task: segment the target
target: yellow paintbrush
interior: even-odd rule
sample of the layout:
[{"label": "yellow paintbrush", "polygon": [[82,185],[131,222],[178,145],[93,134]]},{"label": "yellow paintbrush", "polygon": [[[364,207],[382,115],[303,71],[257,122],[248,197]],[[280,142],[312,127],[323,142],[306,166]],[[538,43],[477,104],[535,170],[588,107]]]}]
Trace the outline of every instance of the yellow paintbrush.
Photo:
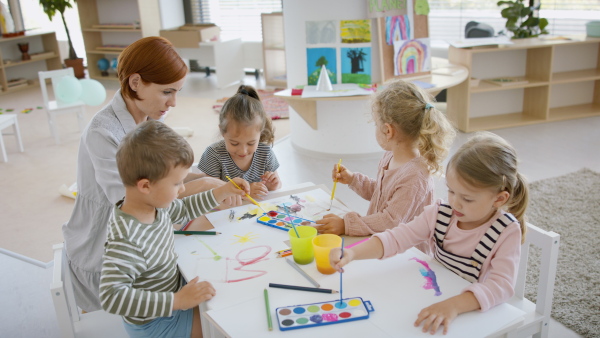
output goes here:
[{"label": "yellow paintbrush", "polygon": [[[326,210],[329,211],[330,211],[332,207],[333,202],[336,189],[337,181],[337,176],[335,180],[334,178],[334,182],[331,197],[331,201],[329,209]],[[342,160],[343,159],[340,159],[337,165],[337,173],[341,172],[340,171],[340,167]]]},{"label": "yellow paintbrush", "polygon": [[[259,207],[262,211],[266,213],[268,211],[266,211],[261,207],[259,203],[255,201],[252,197],[247,194],[244,195],[254,204]],[[226,176],[227,179],[239,189],[242,190],[244,190],[240,187],[228,176]]]}]

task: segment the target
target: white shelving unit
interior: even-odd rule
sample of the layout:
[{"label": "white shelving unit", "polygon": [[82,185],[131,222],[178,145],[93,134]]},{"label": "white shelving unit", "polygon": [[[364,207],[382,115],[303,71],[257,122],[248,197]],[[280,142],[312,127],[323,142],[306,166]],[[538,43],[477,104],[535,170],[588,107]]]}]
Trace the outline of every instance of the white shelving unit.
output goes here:
[{"label": "white shelving unit", "polygon": [[283,25],[283,12],[275,12],[273,13],[265,13],[261,14],[262,27],[263,47],[264,73],[266,85],[283,87],[287,87],[287,77],[285,55],[285,45]]}]

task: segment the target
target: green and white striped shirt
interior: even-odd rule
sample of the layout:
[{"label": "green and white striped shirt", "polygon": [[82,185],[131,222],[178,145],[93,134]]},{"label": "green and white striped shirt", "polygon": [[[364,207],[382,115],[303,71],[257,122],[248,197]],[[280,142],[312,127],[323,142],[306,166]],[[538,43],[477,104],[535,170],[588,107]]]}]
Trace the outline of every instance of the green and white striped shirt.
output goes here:
[{"label": "green and white striped shirt", "polygon": [[154,223],[145,224],[120,210],[123,200],[117,203],[109,220],[107,240],[105,247],[100,283],[100,298],[103,309],[107,312],[123,316],[127,323],[141,325],[149,322],[158,317],[168,317],[172,315],[174,295],[183,285],[183,279],[177,267],[177,256],[174,249],[173,223],[185,224],[190,220],[200,216],[218,205],[211,190],[184,198],[174,200],[168,208],[158,209]]}]

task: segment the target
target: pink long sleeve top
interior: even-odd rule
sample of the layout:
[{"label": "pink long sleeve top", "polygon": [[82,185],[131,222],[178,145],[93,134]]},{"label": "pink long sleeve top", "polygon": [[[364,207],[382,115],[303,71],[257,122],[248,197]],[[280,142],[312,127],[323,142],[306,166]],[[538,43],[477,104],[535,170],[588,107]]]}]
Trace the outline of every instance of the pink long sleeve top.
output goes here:
[{"label": "pink long sleeve top", "polygon": [[355,212],[349,212],[344,216],[345,234],[351,236],[365,236],[391,229],[401,223],[407,223],[422,212],[424,207],[433,203],[434,182],[427,168],[425,161],[422,157],[418,157],[395,169],[387,169],[393,157],[392,152],[386,152],[379,162],[377,179],[372,179],[362,173],[355,173],[352,181],[348,186],[362,198],[371,201],[366,216],[362,216]]},{"label": "pink long sleeve top", "polygon": [[[520,256],[521,242],[521,230],[518,222],[511,222],[502,232],[487,258],[483,263],[478,281],[465,288],[462,292],[470,291],[474,294],[480,305],[481,311],[485,311],[510,299],[514,294],[514,288],[516,280]],[[394,228],[375,235],[381,240],[384,250],[383,259],[399,254],[418,244],[424,242],[433,253],[436,245],[434,233],[438,210],[441,200],[436,203],[426,207],[423,213],[416,217],[410,223],[400,224]],[[452,216],[449,225],[443,244],[445,250],[457,255],[470,257],[481,239],[493,222],[505,212],[499,210],[488,222],[474,229],[466,230],[458,228],[456,216]]]}]

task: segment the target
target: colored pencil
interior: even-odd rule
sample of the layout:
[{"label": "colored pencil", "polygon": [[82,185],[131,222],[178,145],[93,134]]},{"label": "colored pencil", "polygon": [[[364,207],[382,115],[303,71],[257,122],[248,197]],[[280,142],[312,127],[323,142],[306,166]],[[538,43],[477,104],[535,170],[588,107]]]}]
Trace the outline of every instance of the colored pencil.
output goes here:
[{"label": "colored pencil", "polygon": [[[343,293],[343,274],[344,273],[340,272],[340,305],[342,305]],[[344,245],[344,237],[342,237],[341,251],[341,255],[340,259],[344,258],[343,257]]]},{"label": "colored pencil", "polygon": [[[264,210],[260,204],[253,199],[249,194],[245,194],[246,198],[247,198],[254,204],[259,207],[262,211],[266,213],[267,211]],[[229,176],[226,176],[227,179],[239,189],[242,190]]]},{"label": "colored pencil", "polygon": [[320,284],[315,281],[314,279],[298,266],[297,267],[296,263],[286,258],[287,263],[293,267],[295,269],[302,275],[310,282],[316,287],[320,287]]},{"label": "colored pencil", "polygon": [[[337,181],[337,176],[334,182],[331,196],[331,200],[329,209],[327,209],[327,211],[331,210],[333,202],[336,189]],[[340,167],[342,160],[343,159],[340,159],[337,165],[337,171],[339,174]]]},{"label": "colored pencil", "polygon": [[273,330],[272,320],[270,307],[269,302],[269,298],[268,291],[265,287],[264,291],[264,295],[265,303],[267,318],[268,326],[268,330],[271,331]]},{"label": "colored pencil", "polygon": [[315,292],[324,293],[328,293],[332,294],[334,293],[338,293],[338,291],[330,289],[316,288],[299,286],[289,285],[279,284],[273,283],[269,283],[269,287],[294,290],[302,291]]},{"label": "colored pencil", "polygon": [[279,258],[280,257],[286,257],[291,255],[294,254],[290,251],[291,252],[288,252],[280,254]]},{"label": "colored pencil", "polygon": [[183,231],[181,230],[177,231],[178,230],[174,231],[174,234],[191,235],[216,235],[221,234],[221,232],[211,231]]}]

